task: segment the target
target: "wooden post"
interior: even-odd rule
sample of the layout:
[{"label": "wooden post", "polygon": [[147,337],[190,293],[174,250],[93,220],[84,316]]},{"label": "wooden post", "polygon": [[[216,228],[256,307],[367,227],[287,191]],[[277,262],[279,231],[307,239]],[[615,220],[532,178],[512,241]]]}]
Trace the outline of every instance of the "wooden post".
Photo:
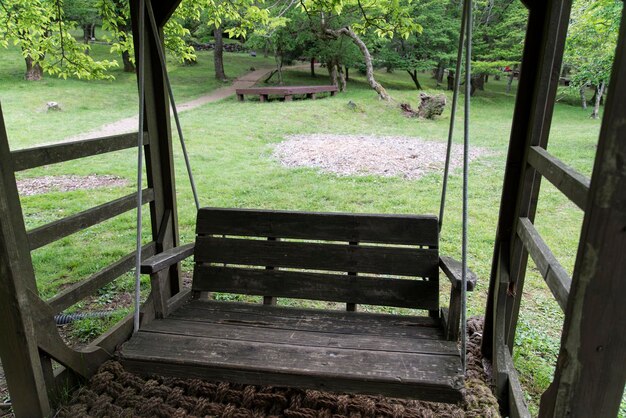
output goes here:
[{"label": "wooden post", "polygon": [[19,198],[9,146],[1,110],[0,107],[0,319],[0,355],[7,381],[13,409],[16,415],[27,417],[47,416],[51,413],[43,366],[42,361],[49,363],[49,359],[40,357],[27,295],[30,291],[37,295],[36,282]]},{"label": "wooden post", "polygon": [[[572,0],[549,0],[545,2],[525,2],[530,8],[521,73],[510,140],[493,257],[482,347],[484,357],[494,359],[498,339],[494,337],[494,329],[501,329],[505,331],[504,341],[510,349],[514,338],[528,255],[516,234],[516,225],[520,216],[534,218],[541,177],[526,163],[530,146],[537,145],[545,148],[547,144],[569,16]],[[504,304],[505,317],[495,315],[497,294],[507,294],[506,301],[500,300],[498,304]],[[502,274],[510,277],[506,292],[500,292]],[[504,327],[496,326],[497,321],[505,321]]]},{"label": "wooden post", "polygon": [[626,118],[626,27],[626,8],[623,12],[618,43],[602,125],[570,293],[566,310],[560,350],[554,380],[542,397],[539,417],[615,417],[618,413],[626,379],[626,304],[623,299],[626,294],[626,258],[623,253],[626,245]]},{"label": "wooden post", "polygon": [[[157,253],[179,245],[179,240],[172,141],[170,126],[170,107],[165,78],[158,55],[156,39],[163,39],[163,33],[162,28],[165,21],[160,19],[159,33],[154,35],[146,12],[145,36],[145,117],[144,126],[148,134],[149,142],[146,148],[146,169],[148,186],[154,189],[154,200],[150,205],[151,223],[153,239],[157,242]],[[174,265],[164,279],[163,295],[166,300],[180,291],[182,283],[178,265]],[[139,62],[139,0],[131,0],[131,19],[134,41],[136,62]],[[155,3],[155,16],[170,16],[164,10],[166,6],[175,9],[177,2],[171,2],[167,5]]]},{"label": "wooden post", "polygon": [[507,411],[509,404],[509,376],[507,360],[512,352],[527,265],[528,254],[517,234],[517,225],[521,217],[533,220],[536,212],[541,175],[527,163],[531,146],[546,148],[550,129],[572,0],[548,0],[544,2],[527,1],[526,5],[530,8],[521,73],[510,140],[490,279],[482,346],[483,355],[492,361],[495,391],[502,407]]}]

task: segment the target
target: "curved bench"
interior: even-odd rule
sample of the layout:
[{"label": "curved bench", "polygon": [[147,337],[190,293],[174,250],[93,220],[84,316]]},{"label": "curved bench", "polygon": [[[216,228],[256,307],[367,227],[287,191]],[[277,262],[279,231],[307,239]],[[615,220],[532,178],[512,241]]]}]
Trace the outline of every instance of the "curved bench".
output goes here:
[{"label": "curved bench", "polygon": [[317,94],[322,93],[330,93],[331,97],[336,94],[338,90],[337,86],[331,85],[324,85],[320,86],[295,86],[273,87],[257,87],[236,89],[236,93],[239,101],[244,101],[244,95],[258,95],[262,103],[268,101],[270,95],[283,97],[285,101],[292,101],[294,95],[306,95],[307,98],[315,99]]}]

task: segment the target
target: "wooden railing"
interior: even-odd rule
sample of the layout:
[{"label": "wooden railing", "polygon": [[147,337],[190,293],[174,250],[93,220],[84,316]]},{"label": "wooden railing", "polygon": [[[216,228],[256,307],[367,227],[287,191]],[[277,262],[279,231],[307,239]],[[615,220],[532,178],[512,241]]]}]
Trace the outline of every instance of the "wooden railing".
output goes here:
[{"label": "wooden railing", "polygon": [[[127,134],[54,144],[19,150],[11,152],[15,172],[40,167],[137,147],[137,132]],[[31,251],[37,249],[80,231],[123,214],[136,208],[136,193],[128,195],[27,231],[28,239]],[[61,312],[115,280],[132,269],[135,263],[135,253],[133,252],[85,279],[65,289],[47,301],[55,313]],[[146,187],[143,191],[143,205],[154,201],[154,190]],[[147,258],[155,254],[156,249],[155,242],[144,245],[143,257]],[[144,134],[144,145],[148,145],[148,135]]]},{"label": "wooden railing", "polygon": [[[82,351],[76,351],[65,346],[53,327],[52,317],[84,299],[131,270],[135,265],[136,253],[132,252],[92,275],[72,285],[45,301],[32,292],[30,299],[32,315],[37,325],[35,331],[40,349],[65,366],[55,371],[55,383],[63,383],[74,376],[69,370],[79,375],[88,376],[105,358],[115,347],[126,339],[132,330],[132,323],[130,316],[121,321]],[[137,147],[137,133],[120,135],[55,144],[14,151],[10,153],[15,172]],[[136,193],[128,195],[46,224],[25,232],[30,252],[73,234],[136,209]],[[157,242],[151,242],[143,246],[142,258],[152,257],[157,251]],[[143,205],[155,201],[155,191],[151,188],[147,188],[143,190]],[[144,147],[149,144],[147,133],[144,137]]]}]

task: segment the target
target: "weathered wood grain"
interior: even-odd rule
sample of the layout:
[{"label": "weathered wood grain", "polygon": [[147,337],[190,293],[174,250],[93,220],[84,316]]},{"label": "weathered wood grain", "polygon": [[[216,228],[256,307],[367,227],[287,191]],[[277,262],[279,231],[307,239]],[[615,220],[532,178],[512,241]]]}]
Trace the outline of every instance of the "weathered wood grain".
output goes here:
[{"label": "weathered wood grain", "polygon": [[[462,273],[462,263],[448,256],[441,256],[439,262],[439,266],[454,287],[461,289]],[[477,275],[468,268],[466,280],[466,287],[467,291],[473,291],[477,282]]]},{"label": "weathered wood grain", "polygon": [[539,417],[613,417],[618,415],[626,381],[626,304],[624,300],[626,292],[626,117],[626,9],[623,9],[617,47],[603,119],[576,260],[569,300],[566,308],[561,343],[554,380],[542,397]]},{"label": "weathered wood grain", "polygon": [[194,278],[192,287],[194,291],[211,291],[257,295],[272,295],[278,297],[284,297],[389,306],[422,309],[436,309],[439,292],[438,283],[415,279],[395,279],[371,277],[360,277],[344,275],[272,270],[221,267],[205,265],[196,265],[194,272]]},{"label": "weathered wood grain", "polygon": [[437,275],[438,259],[437,249],[427,249],[354,246],[336,244],[324,244],[300,242],[272,241],[219,238],[207,236],[198,236],[196,243],[195,258],[196,263],[220,263],[257,266],[267,266],[335,271],[350,271],[367,273],[425,277]]},{"label": "weathered wood grain", "polygon": [[[31,251],[55,241],[129,211],[136,208],[137,199],[136,194],[131,194],[115,200],[89,209],[79,213],[50,223],[28,231],[28,238]],[[143,190],[143,202],[144,204],[154,201],[154,190],[149,188]]]},{"label": "weathered wood grain", "polygon": [[156,255],[152,256],[144,261],[142,261],[141,268],[141,274],[152,274],[169,267],[193,255],[195,244],[192,243],[172,248]]},{"label": "weathered wood grain", "polygon": [[580,208],[584,210],[586,206],[589,189],[590,180],[549,153],[544,149],[538,146],[532,146],[529,151],[528,158],[528,162],[543,176],[548,180]]},{"label": "weathered wood grain", "polygon": [[518,375],[509,350],[504,350],[505,362],[508,375],[508,381],[509,385],[508,392],[508,410],[509,408],[511,418],[531,418],[525,399],[525,394],[521,386]]},{"label": "weathered wood grain", "polygon": [[343,213],[327,213],[241,209],[202,208],[198,213],[196,231],[199,235],[230,235],[252,237],[266,237],[372,243],[413,245],[438,247],[438,231],[437,218],[433,216],[355,214]]},{"label": "weathered wood grain", "polygon": [[329,332],[320,332],[308,330],[290,330],[274,328],[260,328],[253,325],[239,324],[213,324],[208,327],[206,323],[178,318],[170,318],[162,321],[154,321],[142,328],[142,332],[148,332],[216,339],[247,341],[252,343],[259,342],[268,342],[298,346],[326,347],[345,348],[357,350],[395,352],[407,352],[458,356],[458,350],[455,343],[447,341],[434,339],[397,338],[391,339],[376,335],[352,335],[347,338],[345,334]]},{"label": "weathered wood grain", "polygon": [[[265,335],[263,329],[257,328],[256,338],[264,341],[249,341],[234,339],[201,337],[195,334],[206,332],[197,326],[191,336],[142,331],[122,347],[121,354],[122,362],[132,369],[144,373],[157,363],[161,373],[169,374],[188,373],[193,369],[192,375],[256,384],[261,375],[265,384],[323,388],[347,392],[368,393],[373,390],[385,394],[394,389],[395,396],[406,395],[412,389],[409,397],[448,402],[458,401],[462,382],[458,355],[358,349],[335,346],[316,346],[316,341],[311,341],[311,345],[298,345],[288,344],[290,331],[285,331],[280,344],[270,340],[277,338],[275,330]],[[346,339],[339,343],[347,346],[365,344],[366,339],[361,337],[361,341]]]},{"label": "weathered wood grain", "polygon": [[439,339],[444,339],[439,320],[428,317],[381,315],[312,309],[300,309],[249,304],[244,304],[198,300],[194,300],[171,313],[171,318],[176,318],[208,323],[239,324],[255,325],[261,327],[322,332],[332,332],[346,334],[379,335],[390,337],[403,337]]},{"label": "weathered wood grain", "polygon": [[[21,171],[43,166],[106,153],[137,147],[137,132],[131,133],[91,139],[60,143],[13,151],[11,153],[15,171]],[[148,144],[148,138],[146,134],[144,143]]]},{"label": "weathered wood grain", "polygon": [[571,283],[571,279],[568,274],[556,258],[548,246],[528,218],[521,218],[518,224],[518,234],[535,263],[562,310],[565,310],[570,291]]},{"label": "weathered wood grain", "polygon": [[0,353],[8,387],[11,394],[12,408],[17,416],[31,417],[48,416],[51,412],[44,373],[43,372],[32,319],[26,295],[28,291],[36,292],[36,284],[15,176],[1,106],[0,109],[0,319]]}]

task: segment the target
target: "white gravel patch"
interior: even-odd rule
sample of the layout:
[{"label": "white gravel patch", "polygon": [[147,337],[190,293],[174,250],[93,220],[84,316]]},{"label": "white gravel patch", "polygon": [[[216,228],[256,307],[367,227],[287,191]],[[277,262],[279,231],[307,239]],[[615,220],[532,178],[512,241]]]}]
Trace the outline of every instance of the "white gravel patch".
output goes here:
[{"label": "white gravel patch", "polygon": [[44,194],[53,191],[68,191],[84,189],[94,189],[102,187],[120,187],[125,186],[129,183],[126,179],[110,175],[90,175],[86,176],[68,175],[63,175],[59,176],[47,176],[18,180],[17,184],[20,195],[25,196]]},{"label": "white gravel patch", "polygon": [[[401,137],[383,137],[367,135],[341,135],[316,134],[287,136],[286,140],[276,145],[273,154],[284,166],[317,168],[324,172],[336,174],[340,176],[354,176],[377,175],[387,177],[397,176],[408,179],[416,179],[432,171],[442,172],[445,166],[446,142],[427,141],[419,138]],[[462,167],[463,157],[463,147],[459,144],[454,144],[451,153],[451,170]],[[470,161],[490,153],[484,148],[470,147]]]}]

